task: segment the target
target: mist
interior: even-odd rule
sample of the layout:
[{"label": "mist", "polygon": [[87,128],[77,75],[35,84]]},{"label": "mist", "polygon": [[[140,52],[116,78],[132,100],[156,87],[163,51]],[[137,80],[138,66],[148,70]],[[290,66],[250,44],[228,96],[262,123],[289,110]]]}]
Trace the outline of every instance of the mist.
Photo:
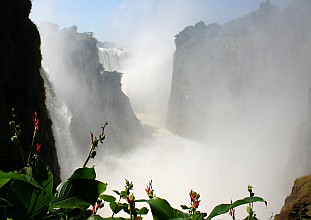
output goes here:
[{"label": "mist", "polygon": [[[278,213],[291,189],[294,179],[309,172],[310,146],[300,146],[301,133],[310,121],[308,103],[308,97],[311,84],[310,63],[310,19],[300,7],[282,7],[270,21],[268,27],[276,31],[267,34],[251,22],[247,24],[246,35],[239,29],[245,18],[254,9],[250,9],[221,22],[216,38],[204,38],[210,33],[205,31],[209,23],[207,10],[210,14],[213,8],[203,8],[186,0],[182,5],[177,1],[160,2],[156,7],[154,1],[130,2],[125,1],[114,12],[108,29],[110,33],[107,40],[116,42],[117,46],[127,51],[127,57],[121,66],[122,78],[122,90],[129,98],[130,103],[141,125],[144,136],[125,153],[109,154],[106,144],[98,150],[96,159],[91,162],[95,164],[98,179],[108,183],[108,191],[124,189],[124,179],[133,180],[136,198],[147,198],[144,190],[149,181],[153,180],[156,195],[165,198],[176,208],[189,202],[188,193],[192,189],[201,194],[201,202],[199,210],[209,212],[219,203],[226,203],[247,196],[247,184],[254,186],[254,193],[268,201],[267,209],[263,204],[255,204],[255,211],[261,220]],[[98,105],[96,91],[82,86],[81,79],[75,77],[69,72],[81,71],[63,61],[61,67],[55,56],[61,56],[63,48],[76,47],[76,45],[68,45],[68,38],[49,46],[43,39],[43,62],[50,62],[49,66],[55,66],[55,70],[49,72],[51,80],[55,85],[56,95],[65,100],[78,100],[79,115],[96,115],[95,119],[83,121],[83,126],[72,126],[77,130],[70,148],[74,159],[68,160],[72,169],[82,165],[86,149],[77,149],[76,145],[87,146],[89,131],[96,131],[103,121],[117,116],[108,108],[102,113],[105,102]],[[202,29],[202,35],[193,34],[194,38],[186,42],[188,47],[175,47],[175,37],[188,26],[201,31],[195,24],[203,19],[206,25]],[[98,81],[95,67],[93,76],[86,72],[84,80]],[[182,89],[174,91],[176,80],[185,80]],[[246,212],[243,207],[237,210],[238,218],[245,217]],[[296,17],[302,13],[305,16],[303,26]],[[63,170],[62,178],[67,178],[72,171]],[[59,153],[63,151],[61,140],[58,144]],[[53,38],[52,32],[45,32],[46,36]],[[118,132],[113,138],[123,138]],[[76,106],[74,102],[65,104]],[[224,215],[221,219],[230,219]],[[138,19],[133,14],[140,14]],[[115,118],[111,124],[117,123]],[[57,48],[57,53],[51,51]]]},{"label": "mist", "polygon": [[[122,80],[123,85],[122,90],[130,97],[132,106],[136,113],[144,113],[151,114],[155,117],[160,117],[164,122],[166,113],[167,106],[171,82],[172,66],[174,49],[174,35],[187,26],[199,20],[203,11],[199,6],[190,1],[185,1],[181,5],[178,0],[161,2],[147,1],[143,3],[140,1],[134,1],[130,3],[125,2],[116,12],[116,18],[112,20],[113,27],[117,27],[116,36],[129,36],[125,38],[116,37],[117,42],[128,51],[128,58],[125,62],[121,71],[125,73]],[[134,14],[140,15],[134,18]]]}]

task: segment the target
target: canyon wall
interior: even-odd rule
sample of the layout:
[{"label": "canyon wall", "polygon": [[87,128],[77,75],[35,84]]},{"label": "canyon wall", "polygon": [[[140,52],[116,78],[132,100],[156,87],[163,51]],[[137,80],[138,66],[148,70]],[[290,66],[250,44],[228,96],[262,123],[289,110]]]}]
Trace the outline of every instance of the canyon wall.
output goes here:
[{"label": "canyon wall", "polygon": [[[40,46],[41,42],[39,33],[37,27],[29,18],[29,14],[31,10],[31,0],[20,0],[16,1],[2,0],[0,3],[0,27],[2,31],[0,37],[0,132],[0,141],[1,145],[0,152],[0,169],[4,171],[19,170],[24,166],[22,156],[26,162],[31,145],[34,128],[32,117],[35,111],[37,112],[40,120],[40,128],[37,134],[37,141],[42,144],[41,153],[43,160],[47,162],[53,172],[55,184],[60,182],[60,173],[53,134],[51,127],[52,123],[48,114],[45,102],[44,82],[40,74],[41,60],[41,53]],[[21,155],[20,151],[10,140],[12,130],[9,126],[9,122],[12,118],[10,113],[14,107],[17,118],[17,122],[20,123],[22,133],[20,142],[24,153]]]}]

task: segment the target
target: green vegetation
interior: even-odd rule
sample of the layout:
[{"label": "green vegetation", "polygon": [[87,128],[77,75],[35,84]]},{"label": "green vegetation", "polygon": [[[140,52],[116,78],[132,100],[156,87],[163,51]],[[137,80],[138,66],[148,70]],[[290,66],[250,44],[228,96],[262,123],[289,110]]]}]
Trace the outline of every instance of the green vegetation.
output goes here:
[{"label": "green vegetation", "polygon": [[[255,197],[251,186],[248,186],[249,196],[229,204],[221,204],[217,206],[208,214],[198,210],[200,202],[200,194],[192,190],[189,192],[190,200],[190,206],[183,205],[180,207],[188,212],[184,212],[174,208],[165,199],[155,196],[151,180],[145,189],[149,199],[136,199],[133,190],[133,183],[126,179],[125,189],[121,191],[114,190],[119,199],[111,195],[105,194],[108,184],[100,181],[96,179],[96,173],[94,167],[86,167],[89,160],[95,158],[97,146],[105,140],[105,128],[108,123],[106,122],[102,129],[101,133],[96,137],[91,133],[90,151],[82,168],[78,168],[68,179],[58,185],[55,192],[53,192],[53,175],[48,166],[40,158],[41,144],[36,141],[36,136],[40,126],[40,120],[35,112],[32,119],[34,127],[31,149],[24,168],[19,171],[6,172],[0,171],[0,188],[2,192],[0,200],[0,219],[42,219],[47,220],[51,219],[66,220],[82,219],[95,220],[123,219],[132,220],[141,220],[149,211],[147,207],[138,208],[135,204],[148,204],[151,210],[152,215],[154,220],[171,220],[175,219],[194,220],[201,220],[205,219],[209,220],[219,215],[229,213],[233,220],[235,217],[235,208],[248,203],[247,209],[248,215],[246,219],[253,220],[257,219],[253,209],[254,202],[265,202],[261,197]],[[11,140],[15,146],[21,150],[20,141],[22,134],[20,127],[15,120],[16,116],[13,110],[12,114],[13,118],[9,123],[12,130],[12,135]],[[110,209],[112,213],[110,217],[103,218],[97,214],[99,209],[106,207],[106,204]],[[128,218],[116,217],[121,211],[129,216]]]}]

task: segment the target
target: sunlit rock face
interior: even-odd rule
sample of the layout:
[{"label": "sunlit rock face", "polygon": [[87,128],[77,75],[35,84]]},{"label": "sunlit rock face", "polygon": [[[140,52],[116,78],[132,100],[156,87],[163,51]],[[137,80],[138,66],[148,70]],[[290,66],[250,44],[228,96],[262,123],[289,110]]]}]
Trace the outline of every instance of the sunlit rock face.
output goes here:
[{"label": "sunlit rock face", "polygon": [[274,219],[277,220],[281,220],[302,219],[309,219],[307,218],[311,216],[310,203],[311,205],[311,175],[307,175],[296,179],[292,188],[292,192],[291,193],[285,200],[284,206],[282,208],[279,214],[276,215]]},{"label": "sunlit rock face", "polygon": [[[310,19],[311,5],[310,1],[299,0],[294,2],[282,11],[268,1],[261,3],[259,9],[243,17],[235,19],[222,25],[216,24],[211,24],[207,26],[201,21],[195,25],[187,27],[177,35],[175,40],[176,50],[174,56],[174,66],[167,119],[167,125],[169,129],[177,134],[205,141],[213,138],[215,127],[222,132],[228,130],[231,124],[242,123],[248,123],[261,124],[261,117],[272,120],[273,116],[278,112],[298,124],[307,116],[306,109],[306,102],[311,80],[311,64],[309,60],[311,48],[311,26]],[[278,126],[271,121],[270,126]],[[291,109],[295,106],[295,110]]]},{"label": "sunlit rock face", "polygon": [[[132,148],[142,135],[142,131],[139,122],[133,112],[128,97],[124,95],[121,89],[121,81],[122,73],[105,71],[99,60],[98,50],[97,46],[98,42],[91,33],[78,33],[76,27],[67,28],[60,31],[56,25],[50,24],[45,24],[40,27],[42,38],[42,46],[44,67],[48,70],[49,77],[54,86],[56,95],[63,99],[72,117],[70,128],[70,132],[75,151],[82,153],[86,156],[88,149],[90,132],[93,132],[95,136],[101,132],[101,126],[108,120],[107,137],[103,148],[110,152],[123,152]],[[81,161],[84,159],[80,155]]]}]

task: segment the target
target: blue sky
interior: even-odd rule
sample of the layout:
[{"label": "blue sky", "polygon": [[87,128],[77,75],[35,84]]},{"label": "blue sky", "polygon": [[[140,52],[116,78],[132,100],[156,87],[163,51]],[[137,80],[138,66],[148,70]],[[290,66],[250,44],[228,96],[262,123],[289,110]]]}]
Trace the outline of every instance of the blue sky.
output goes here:
[{"label": "blue sky", "polygon": [[[134,32],[157,27],[163,27],[163,31],[168,30],[173,36],[187,26],[192,25],[201,20],[207,24],[215,22],[220,24],[248,13],[258,8],[261,0],[32,0],[33,4],[31,18],[36,24],[45,21],[50,21],[57,24],[61,27],[69,27],[75,25],[78,27],[78,31],[83,32],[94,32],[96,39],[104,41],[116,41],[121,43],[132,37]],[[272,2],[282,7],[287,4],[290,0],[272,0]]]}]

